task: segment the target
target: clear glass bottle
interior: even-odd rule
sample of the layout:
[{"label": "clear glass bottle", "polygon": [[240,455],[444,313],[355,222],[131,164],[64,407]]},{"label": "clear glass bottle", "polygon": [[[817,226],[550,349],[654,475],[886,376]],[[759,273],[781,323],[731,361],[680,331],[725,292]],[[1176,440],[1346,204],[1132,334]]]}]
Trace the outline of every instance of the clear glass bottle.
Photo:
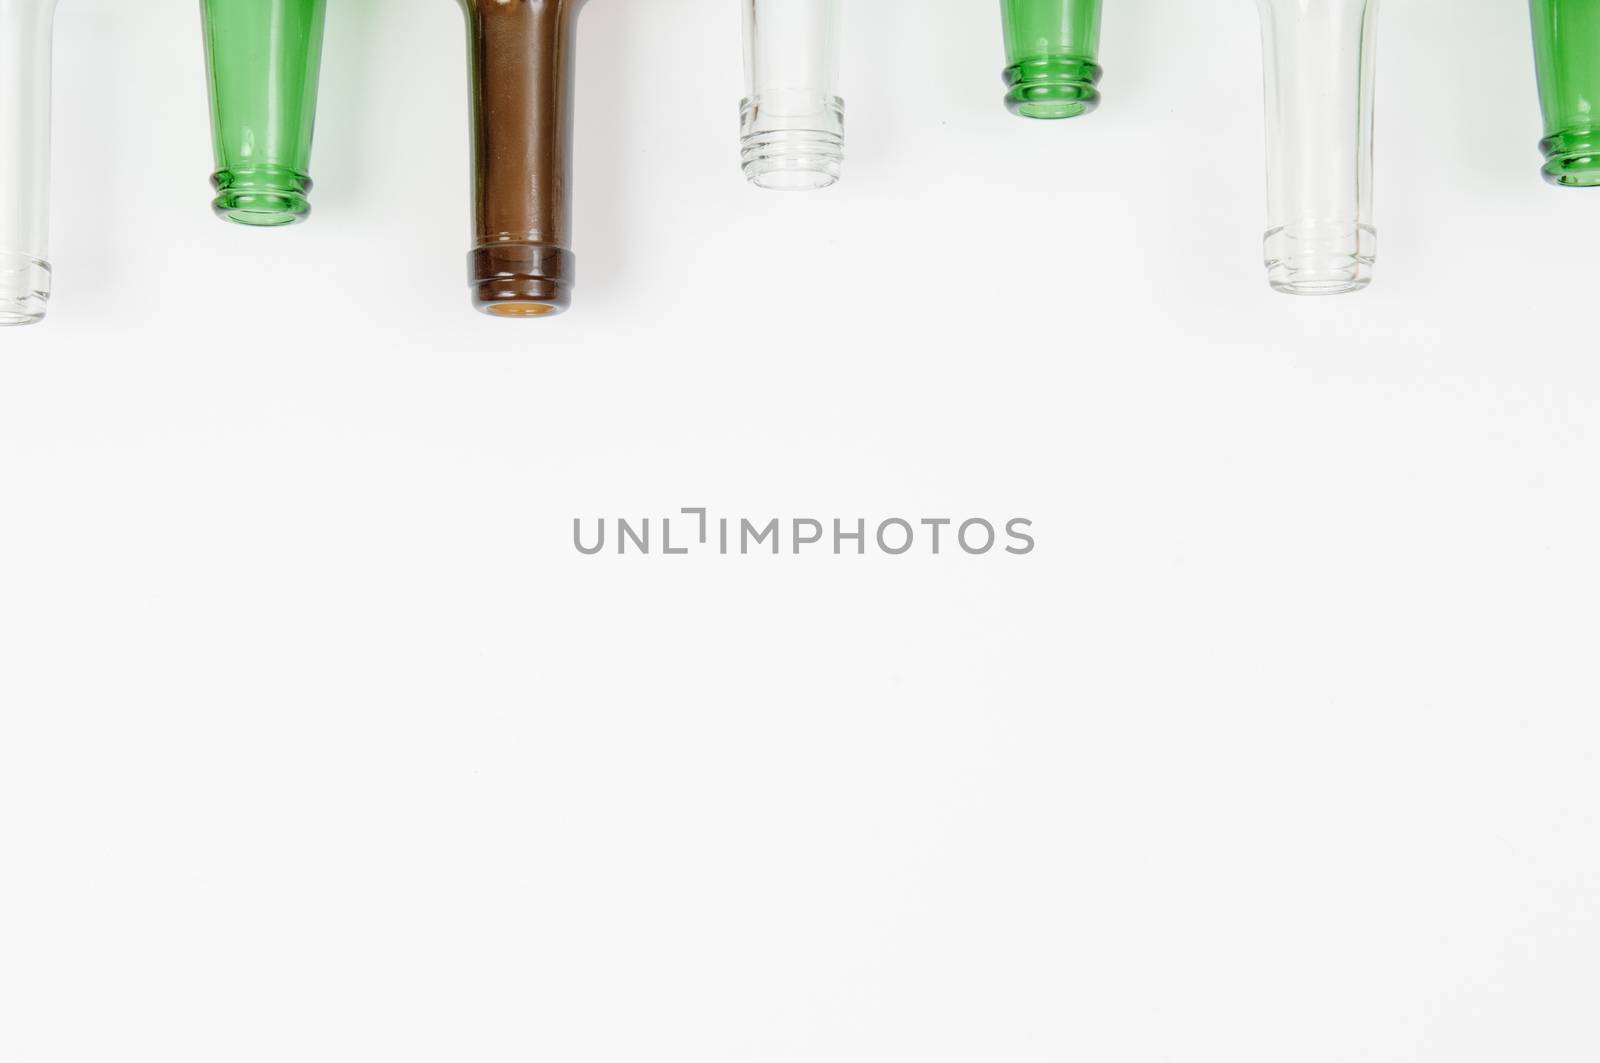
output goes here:
[{"label": "clear glass bottle", "polygon": [[0,325],[32,324],[44,318],[52,284],[48,255],[52,36],[56,0],[0,0]]},{"label": "clear glass bottle", "polygon": [[1264,254],[1271,287],[1288,294],[1327,295],[1359,290],[1371,283],[1377,237],[1372,222],[1374,54],[1377,0],[1258,0],[1264,40],[1269,221]]},{"label": "clear glass bottle", "polygon": [[1097,87],[1102,71],[1097,62],[1102,0],[1000,0],[1007,61],[1003,77],[1007,87],[1005,106],[1013,113],[1027,118],[1054,119],[1077,117],[1093,111],[1101,101]]},{"label": "clear glass bottle", "polygon": [[310,168],[327,0],[202,0],[201,9],[211,100],[215,161],[213,210],[222,218],[245,225],[272,227],[301,221],[309,214]]},{"label": "clear glass bottle", "polygon": [[743,0],[746,94],[741,106],[742,167],[747,178],[758,187],[781,190],[813,190],[827,187],[839,180],[843,158],[844,104],[837,91],[840,49],[840,0]]},{"label": "clear glass bottle", "polygon": [[504,318],[541,318],[559,313],[569,308],[575,268],[570,235],[571,140],[576,22],[583,0],[460,0],[468,30],[474,166],[473,220],[474,246],[469,257],[469,277],[476,309]]},{"label": "clear glass bottle", "polygon": [[1600,4],[1590,0],[1530,0],[1540,100],[1544,118],[1544,137],[1540,145],[1546,159],[1543,171],[1546,181],[1562,187],[1600,187],[1600,88]]}]

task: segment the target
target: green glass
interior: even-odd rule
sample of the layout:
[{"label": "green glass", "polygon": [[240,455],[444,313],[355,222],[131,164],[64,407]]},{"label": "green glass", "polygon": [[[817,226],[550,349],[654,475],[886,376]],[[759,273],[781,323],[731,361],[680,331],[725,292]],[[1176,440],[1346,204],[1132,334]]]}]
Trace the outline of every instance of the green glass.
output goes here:
[{"label": "green glass", "polygon": [[1600,130],[1595,111],[1600,105],[1600,4],[1592,0],[1531,0],[1537,73],[1545,136],[1540,145],[1547,161],[1542,170],[1548,182],[1565,187],[1600,187]]},{"label": "green glass", "polygon": [[1096,87],[1103,71],[1097,62],[1100,28],[1101,0],[1000,0],[1008,64],[1003,74],[1008,90],[1004,103],[1013,114],[1040,119],[1070,118],[1086,114],[1098,107],[1101,97]]},{"label": "green glass", "polygon": [[202,0],[201,6],[210,90],[216,171],[212,179],[217,194],[212,206],[220,218],[255,226],[279,226],[303,220],[311,210],[307,196],[312,186],[309,171],[327,0]]}]

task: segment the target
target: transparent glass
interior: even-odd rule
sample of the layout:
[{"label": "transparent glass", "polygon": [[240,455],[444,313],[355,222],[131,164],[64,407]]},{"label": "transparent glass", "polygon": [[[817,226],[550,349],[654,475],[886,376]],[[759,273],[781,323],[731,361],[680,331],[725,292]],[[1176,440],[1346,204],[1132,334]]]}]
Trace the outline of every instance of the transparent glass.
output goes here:
[{"label": "transparent glass", "polygon": [[1371,283],[1377,237],[1372,221],[1374,54],[1377,0],[1258,0],[1264,32],[1269,223],[1265,239],[1265,258],[1271,286],[1279,291],[1300,295],[1329,295],[1359,290]]},{"label": "transparent glass", "polygon": [[224,219],[251,226],[280,226],[301,221],[309,214],[310,168],[327,0],[202,0],[201,9],[210,89],[215,161],[213,210]]},{"label": "transparent glass", "polygon": [[474,180],[473,207],[474,246],[469,256],[469,276],[475,308],[490,315],[509,318],[542,318],[569,308],[575,267],[570,238],[571,140],[576,22],[583,0],[460,0],[467,21],[473,136]]},{"label": "transparent glass", "polygon": [[1057,119],[1081,116],[1094,110],[1101,100],[1097,87],[1102,71],[1097,62],[1102,0],[1000,0],[1007,58],[1005,106],[1013,113],[1028,118]]},{"label": "transparent glass", "polygon": [[52,31],[56,0],[0,0],[0,325],[32,324],[44,318],[50,293],[51,270],[48,261]]},{"label": "transparent glass", "polygon": [[741,107],[742,167],[747,178],[758,187],[781,190],[815,190],[834,184],[840,177],[843,158],[844,104],[838,93],[840,42],[840,0],[744,0],[744,46],[746,66],[746,94]]},{"label": "transparent glass", "polygon": [[1600,4],[1590,0],[1532,0],[1531,7],[1539,91],[1544,118],[1544,137],[1540,146],[1546,160],[1542,173],[1550,183],[1566,187],[1600,187],[1600,124],[1595,113],[1600,106]]}]

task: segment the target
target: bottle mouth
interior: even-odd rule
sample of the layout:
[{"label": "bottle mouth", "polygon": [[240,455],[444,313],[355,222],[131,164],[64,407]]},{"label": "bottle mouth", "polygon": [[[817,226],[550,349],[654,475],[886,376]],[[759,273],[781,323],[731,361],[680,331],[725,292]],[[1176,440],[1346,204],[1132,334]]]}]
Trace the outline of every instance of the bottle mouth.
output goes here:
[{"label": "bottle mouth", "polygon": [[562,313],[570,307],[575,271],[575,258],[569,250],[551,245],[522,242],[482,244],[469,254],[469,277],[474,307],[489,316],[515,320],[547,318]]},{"label": "bottle mouth", "polygon": [[37,323],[45,317],[51,288],[51,271],[48,263],[25,254],[0,251],[0,326],[21,326]]},{"label": "bottle mouth", "polygon": [[781,191],[812,191],[826,188],[840,181],[844,157],[844,101],[838,97],[811,90],[773,90],[741,101],[741,168],[747,179],[758,188]]},{"label": "bottle mouth", "polygon": [[1540,141],[1540,147],[1546,158],[1542,173],[1546,182],[1559,187],[1600,187],[1600,131],[1592,128],[1564,130]]},{"label": "bottle mouth", "polygon": [[212,182],[217,192],[212,204],[214,212],[223,220],[254,227],[279,227],[305,221],[311,210],[308,195],[313,185],[310,178],[289,168],[264,166],[260,167],[225,169],[213,174]]},{"label": "bottle mouth", "polygon": [[742,140],[741,165],[746,178],[759,188],[781,191],[811,191],[826,188],[838,182],[841,176],[843,159],[843,136],[824,129],[775,129],[748,135]]},{"label": "bottle mouth", "polygon": [[1354,260],[1336,261],[1285,267],[1269,272],[1269,283],[1272,289],[1283,294],[1308,297],[1315,297],[1346,294],[1362,290],[1371,285],[1371,265]]},{"label": "bottle mouth", "polygon": [[510,318],[522,318],[543,317],[562,312],[563,308],[552,301],[521,301],[532,297],[527,293],[509,293],[499,290],[488,292],[480,289],[478,297],[481,311],[491,316]]},{"label": "bottle mouth", "polygon": [[1344,294],[1364,289],[1372,283],[1375,262],[1376,232],[1371,225],[1334,222],[1305,222],[1277,227],[1267,232],[1265,238],[1265,261],[1270,287],[1281,293],[1300,296],[1323,296]]},{"label": "bottle mouth", "polygon": [[1102,75],[1102,68],[1091,60],[1068,56],[1036,56],[1021,60],[1004,69],[1003,76],[1008,89],[1004,103],[1011,113],[1031,119],[1055,120],[1083,116],[1097,109],[1102,98],[1096,86]]}]

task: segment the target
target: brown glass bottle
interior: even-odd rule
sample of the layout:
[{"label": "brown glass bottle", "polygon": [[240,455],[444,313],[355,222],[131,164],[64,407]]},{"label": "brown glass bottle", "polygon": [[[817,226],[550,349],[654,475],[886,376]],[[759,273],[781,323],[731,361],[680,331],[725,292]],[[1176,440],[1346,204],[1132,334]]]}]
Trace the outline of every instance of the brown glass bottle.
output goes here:
[{"label": "brown glass bottle", "polygon": [[575,262],[570,246],[570,155],[574,40],[577,14],[584,0],[460,0],[467,18],[474,141],[474,247],[469,257],[469,279],[476,308],[503,317],[544,317],[569,307]]}]

